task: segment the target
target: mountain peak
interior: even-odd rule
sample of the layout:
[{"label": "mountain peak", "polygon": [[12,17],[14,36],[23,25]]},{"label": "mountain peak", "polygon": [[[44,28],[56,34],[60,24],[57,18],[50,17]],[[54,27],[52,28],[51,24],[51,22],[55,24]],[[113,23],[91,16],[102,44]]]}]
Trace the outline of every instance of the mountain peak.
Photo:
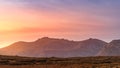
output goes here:
[{"label": "mountain peak", "polygon": [[103,42],[105,43],[107,42],[94,38],[90,38],[86,40],[83,41],[86,42],[101,42],[99,43]]},{"label": "mountain peak", "polygon": [[90,38],[89,37],[88,41],[98,41],[100,39]]},{"label": "mountain peak", "polygon": [[[67,41],[71,42],[71,40],[69,40],[62,38],[61,39],[57,38],[51,38],[47,37],[44,37],[40,38],[34,42],[45,41],[54,41],[52,40],[57,41]],[[73,41],[72,40],[72,42],[73,42]]]},{"label": "mountain peak", "polygon": [[49,40],[53,38],[45,37],[43,37],[38,39],[34,42],[38,42],[42,40]]}]

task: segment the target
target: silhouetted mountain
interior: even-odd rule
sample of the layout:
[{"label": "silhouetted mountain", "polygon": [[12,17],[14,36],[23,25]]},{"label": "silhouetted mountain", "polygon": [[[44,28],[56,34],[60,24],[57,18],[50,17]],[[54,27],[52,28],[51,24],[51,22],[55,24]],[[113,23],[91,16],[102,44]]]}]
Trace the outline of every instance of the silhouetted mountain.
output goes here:
[{"label": "silhouetted mountain", "polygon": [[98,55],[101,56],[120,56],[120,40],[114,40],[108,44],[102,49]]},{"label": "silhouetted mountain", "polygon": [[85,56],[95,56],[107,43],[103,41],[97,39],[93,39],[91,38],[87,40],[81,41],[71,41],[64,39],[58,39],[45,37],[40,39],[39,39],[33,42],[17,42],[7,47],[0,49],[0,54],[5,55],[17,55],[22,56],[37,57],[54,57],[52,56],[57,57],[70,57]]}]

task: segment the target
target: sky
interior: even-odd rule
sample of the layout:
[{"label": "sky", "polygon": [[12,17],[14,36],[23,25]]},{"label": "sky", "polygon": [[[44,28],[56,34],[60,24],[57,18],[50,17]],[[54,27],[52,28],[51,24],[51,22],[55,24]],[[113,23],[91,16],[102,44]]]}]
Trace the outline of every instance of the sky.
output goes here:
[{"label": "sky", "polygon": [[39,38],[44,37],[63,38],[73,40],[81,40],[91,38],[97,38],[108,42],[114,39],[120,39],[120,6],[120,0],[0,0],[0,48],[3,47],[7,46],[15,42],[20,41],[33,41],[38,39]]}]

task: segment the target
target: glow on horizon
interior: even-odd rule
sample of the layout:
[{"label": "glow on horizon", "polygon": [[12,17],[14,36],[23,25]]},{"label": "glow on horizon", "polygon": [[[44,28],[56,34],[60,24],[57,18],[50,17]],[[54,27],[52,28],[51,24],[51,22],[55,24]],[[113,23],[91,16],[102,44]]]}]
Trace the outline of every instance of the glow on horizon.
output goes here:
[{"label": "glow on horizon", "polygon": [[120,1],[116,0],[112,1],[112,0],[88,0],[43,0],[1,0],[0,3],[0,47],[3,47],[8,45],[17,41],[31,41],[41,37],[47,36],[50,37],[63,38],[75,40],[80,40],[84,39],[91,38],[91,37],[100,39],[108,41],[115,39],[119,39],[120,31],[119,32],[120,26],[119,20],[120,22],[120,10],[119,5],[120,7]]}]

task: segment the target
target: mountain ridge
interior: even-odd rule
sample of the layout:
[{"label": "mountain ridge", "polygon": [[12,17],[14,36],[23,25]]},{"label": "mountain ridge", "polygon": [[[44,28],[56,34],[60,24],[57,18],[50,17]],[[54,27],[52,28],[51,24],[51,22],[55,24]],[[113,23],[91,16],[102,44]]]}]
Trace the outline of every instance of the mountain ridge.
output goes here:
[{"label": "mountain ridge", "polygon": [[[110,46],[111,42],[109,43],[106,42],[98,39],[91,38],[81,41],[76,41],[64,39],[52,38],[46,37],[42,37],[44,38],[40,38],[32,42],[27,42],[21,41],[14,43],[7,47],[0,49],[0,54],[3,55],[16,55],[21,56],[36,57],[46,57],[44,56],[50,57],[54,57],[52,56],[57,57],[80,57],[95,56],[102,56],[100,55],[105,56],[103,55],[102,54],[102,50],[106,49],[105,48]],[[112,42],[112,43],[114,42],[116,43],[114,39]],[[118,43],[120,41],[119,39]]]}]

